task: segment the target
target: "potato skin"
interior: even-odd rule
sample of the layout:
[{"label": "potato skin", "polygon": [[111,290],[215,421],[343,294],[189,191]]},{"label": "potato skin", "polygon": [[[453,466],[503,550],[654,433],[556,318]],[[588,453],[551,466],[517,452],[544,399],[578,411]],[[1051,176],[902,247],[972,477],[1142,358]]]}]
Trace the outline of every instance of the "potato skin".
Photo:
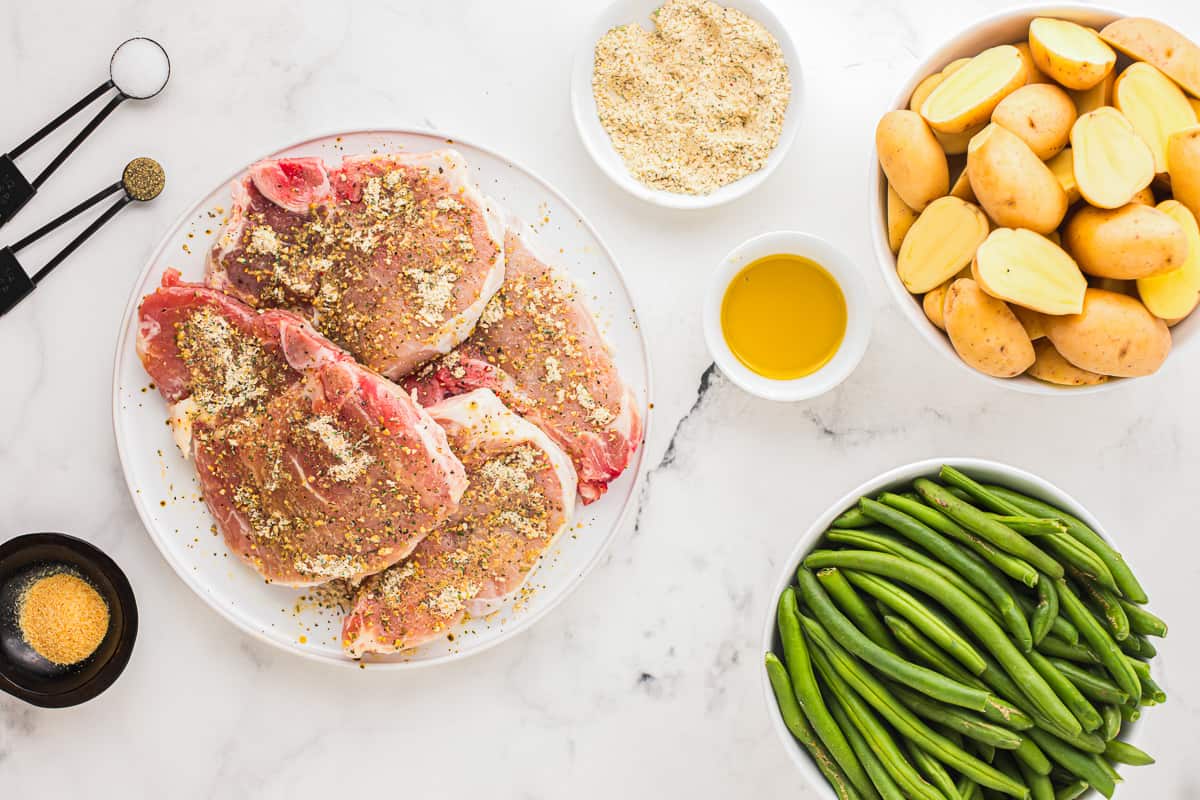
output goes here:
[{"label": "potato skin", "polygon": [[955,350],[966,364],[992,377],[1011,378],[1021,374],[1035,362],[1034,346],[1024,328],[1007,304],[988,295],[972,279],[958,279],[952,283],[947,293],[943,311],[946,331]]},{"label": "potato skin", "polygon": [[945,301],[951,281],[947,282],[926,293],[922,299],[922,308],[928,319],[939,329],[945,331],[944,312]]},{"label": "potato skin", "polygon": [[967,168],[972,188],[984,211],[998,226],[1029,229],[1044,235],[1056,229],[1062,221],[1068,208],[1068,198],[1058,180],[1051,171],[1016,134],[999,125],[993,125],[981,142],[968,151]]},{"label": "potato skin", "polygon": [[880,164],[889,182],[907,206],[918,212],[924,209],[931,201],[947,194],[949,190],[949,172],[946,156],[931,130],[919,114],[906,110],[893,110],[884,115],[878,124],[876,132],[876,146]]},{"label": "potato skin", "polygon": [[918,216],[900,197],[890,183],[887,186],[887,202],[886,211],[889,246],[893,253],[898,253],[904,238]]},{"label": "potato skin", "polygon": [[1061,355],[1074,366],[1091,372],[1117,377],[1142,377],[1156,372],[1168,356],[1171,346],[1171,334],[1165,322],[1153,316],[1139,300],[1121,294],[1090,288],[1086,292],[1083,312],[1079,314],[1044,318],[1047,337]]},{"label": "potato skin", "polygon": [[1033,83],[1021,88],[1004,98],[993,112],[992,121],[1006,128],[1024,141],[1039,159],[1045,161],[1060,152],[1068,143],[1071,129],[1077,116],[1075,106],[1069,95],[1059,87],[1046,83]]},{"label": "potato skin", "polygon": [[1167,163],[1173,197],[1187,207],[1200,220],[1200,125],[1176,132],[1169,137],[1167,145]]},{"label": "potato skin", "polygon": [[1070,363],[1057,351],[1049,340],[1041,339],[1034,344],[1036,358],[1034,364],[1028,369],[1027,374],[1039,380],[1061,386],[1086,386],[1102,384],[1108,380],[1107,376],[1081,369]]},{"label": "potato skin", "polygon": [[1200,96],[1200,47],[1169,26],[1152,19],[1128,17],[1114,21],[1100,31],[1100,37],[1114,48],[1136,60],[1146,62],[1157,68],[1194,96]]},{"label": "potato skin", "polygon": [[1039,312],[1013,304],[1010,307],[1026,331],[1030,339],[1035,342],[1045,337],[1044,315]]},{"label": "potato skin", "polygon": [[1137,279],[1170,272],[1182,266],[1188,255],[1187,235],[1178,222],[1159,209],[1139,203],[1131,203],[1116,209],[1099,209],[1086,205],[1074,213],[1063,228],[1063,245],[1084,272],[1097,277],[1120,279]]},{"label": "potato skin", "polygon": [[[1041,71],[1066,88],[1077,90],[1085,90],[1093,87],[1105,78],[1112,70],[1116,60],[1116,54],[1096,36],[1095,32],[1069,21],[1047,18],[1037,18],[1030,23],[1029,42],[1034,63]],[[1075,36],[1094,43],[1088,47],[1093,51],[1088,60],[1077,60],[1074,53],[1057,52],[1053,48],[1063,41],[1063,34],[1073,32]]]}]

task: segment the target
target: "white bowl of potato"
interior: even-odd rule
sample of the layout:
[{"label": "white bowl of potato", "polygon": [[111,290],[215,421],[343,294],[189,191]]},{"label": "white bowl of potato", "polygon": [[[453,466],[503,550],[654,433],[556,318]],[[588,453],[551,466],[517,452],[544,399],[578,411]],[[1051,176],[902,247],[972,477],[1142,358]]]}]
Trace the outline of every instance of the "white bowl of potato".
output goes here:
[{"label": "white bowl of potato", "polygon": [[1200,285],[1200,47],[1162,23],[1092,7],[1046,7],[1003,12],[980,21],[932,53],[900,89],[878,126],[871,182],[873,240],[883,276],[905,315],[932,347],[987,381],[1035,394],[1085,393],[1110,389],[1127,378],[1152,375],[1197,335]]}]

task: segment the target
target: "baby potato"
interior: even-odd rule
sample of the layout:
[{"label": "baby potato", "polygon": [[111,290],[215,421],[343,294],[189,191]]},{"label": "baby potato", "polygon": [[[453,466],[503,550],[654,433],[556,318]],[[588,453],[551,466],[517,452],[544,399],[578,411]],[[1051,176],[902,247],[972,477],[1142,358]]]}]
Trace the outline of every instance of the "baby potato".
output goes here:
[{"label": "baby potato", "polygon": [[1155,196],[1151,187],[1146,187],[1134,195],[1130,202],[1136,204],[1151,206],[1156,206],[1156,201]]},{"label": "baby potato", "polygon": [[1132,280],[1125,280],[1110,278],[1100,278],[1093,276],[1089,276],[1089,287],[1100,289],[1133,297],[1138,297],[1136,281]]},{"label": "baby potato", "polygon": [[1026,80],[1026,85],[1037,84],[1047,84],[1052,83],[1052,80],[1038,69],[1033,59],[1030,46],[1028,41],[1025,41],[1014,44],[1020,53],[1026,68],[1027,75]]},{"label": "baby potato", "polygon": [[1200,219],[1200,126],[1173,133],[1169,138],[1167,145],[1167,165],[1173,197],[1185,205],[1196,217]]},{"label": "baby potato", "polygon": [[984,373],[995,377],[1008,378],[1017,376],[1030,367],[1035,359],[1033,345],[1024,328],[1007,304],[987,294],[972,279],[958,279],[952,283],[947,293],[944,306],[945,329],[955,350],[965,363]]},{"label": "baby potato", "polygon": [[981,125],[969,129],[960,133],[948,134],[935,130],[934,135],[945,153],[949,156],[962,154],[968,151],[970,141],[987,126]]},{"label": "baby potato", "polygon": [[994,123],[973,140],[967,156],[967,168],[972,188],[985,212],[998,226],[1028,229],[1046,235],[1059,226],[1068,208],[1067,195],[1053,173],[1016,134]]},{"label": "baby potato", "polygon": [[943,68],[942,73],[945,76],[949,76],[960,69],[972,60],[970,57],[963,57],[950,62]]},{"label": "baby potato", "polygon": [[1003,45],[985,50],[951,73],[943,72],[946,77],[929,95],[919,111],[932,128],[946,134],[960,133],[987,122],[996,106],[1004,97],[1025,83],[1026,69],[1019,51],[1011,45]]},{"label": "baby potato", "polygon": [[913,111],[895,110],[885,114],[878,124],[876,132],[876,147],[881,166],[888,180],[905,204],[916,211],[921,211],[932,201],[947,194],[949,189],[949,173],[945,154],[922,117]]},{"label": "baby potato", "polygon": [[922,308],[927,317],[935,326],[944,331],[945,330],[944,313],[945,300],[951,281],[947,281],[924,295],[922,302]]},{"label": "baby potato", "polygon": [[909,104],[909,109],[919,113],[921,106],[930,93],[945,79],[945,74],[940,72],[929,75],[920,81],[912,93]]},{"label": "baby potato", "polygon": [[1193,96],[1200,96],[1200,47],[1172,28],[1155,20],[1143,18],[1124,18],[1112,22],[1100,31],[1100,37],[1118,50],[1135,60],[1145,62],[1157,68]]},{"label": "baby potato", "polygon": [[950,195],[956,197],[969,203],[973,203],[977,204],[977,200],[971,187],[968,173],[964,166],[962,170],[957,176],[951,187]]},{"label": "baby potato", "polygon": [[1150,312],[1161,319],[1168,320],[1179,319],[1190,314],[1200,300],[1200,227],[1192,213],[1180,202],[1173,200],[1165,200],[1156,207],[1179,223],[1185,232],[1188,243],[1188,254],[1182,266],[1174,271],[1156,276],[1139,279],[1137,283],[1138,294]]},{"label": "baby potato", "polygon": [[1137,377],[1152,374],[1160,368],[1171,348],[1171,334],[1165,322],[1151,314],[1139,300],[1121,294],[1090,288],[1086,292],[1082,313],[1074,315],[1045,317],[1047,337],[1062,356],[1073,365],[1091,372],[1118,377]]},{"label": "baby potato", "polygon": [[897,261],[898,276],[910,293],[917,294],[929,292],[949,279],[970,262],[976,250],[988,235],[989,223],[979,207],[952,196],[945,196],[934,201],[922,212],[904,238]]},{"label": "baby potato", "polygon": [[1089,89],[1083,90],[1068,90],[1076,107],[1077,115],[1081,115],[1105,106],[1111,105],[1115,76],[1114,71],[1110,71],[1099,83]]},{"label": "baby potato", "polygon": [[1072,257],[1049,239],[1029,230],[998,228],[990,233],[976,251],[973,266],[973,275],[980,288],[992,296],[1032,310],[1052,315],[1075,314],[1081,311],[1087,281]]},{"label": "baby potato", "polygon": [[1039,312],[1014,304],[1009,306],[1021,323],[1030,339],[1035,342],[1045,337],[1045,328],[1043,320],[1043,315]]},{"label": "baby potato", "polygon": [[1011,93],[999,103],[992,115],[992,122],[1003,126],[1023,140],[1040,160],[1045,161],[1058,153],[1067,145],[1076,114],[1074,103],[1064,90],[1050,83],[1028,84]]},{"label": "baby potato", "polygon": [[1197,117],[1186,97],[1177,85],[1150,64],[1138,62],[1127,67],[1116,80],[1114,87],[1114,105],[1129,121],[1138,135],[1149,147],[1154,158],[1156,173],[1167,173],[1166,151],[1167,142],[1172,133],[1197,125]]},{"label": "baby potato", "polygon": [[1130,122],[1116,109],[1106,106],[1079,116],[1072,128],[1070,138],[1072,148],[1074,176],[1082,197],[1092,205],[1101,208],[1114,209],[1128,204],[1135,194],[1150,185],[1155,175],[1154,156],[1143,140],[1138,136]]},{"label": "baby potato", "polygon": [[1047,166],[1052,172],[1067,196],[1068,205],[1072,205],[1079,200],[1081,196],[1074,174],[1073,151],[1068,146],[1046,162]]},{"label": "baby potato", "polygon": [[1048,339],[1042,339],[1034,343],[1035,355],[1035,363],[1026,371],[1030,376],[1042,381],[1063,386],[1088,386],[1101,384],[1109,380],[1107,376],[1081,369],[1068,362],[1054,347]]},{"label": "baby potato", "polygon": [[906,204],[889,182],[887,186],[887,226],[889,245],[893,253],[898,253],[905,236],[917,218],[918,214]]},{"label": "baby potato", "polygon": [[1135,279],[1168,273],[1183,266],[1188,254],[1187,236],[1179,223],[1168,214],[1152,206],[1132,203],[1118,209],[1110,210],[1084,206],[1074,213],[1063,228],[1064,247],[1074,258],[1084,272],[1099,277],[1121,279]]},{"label": "baby potato", "polygon": [[1117,54],[1093,31],[1070,21],[1047,18],[1036,18],[1029,25],[1029,42],[1034,62],[1041,71],[1063,86],[1075,90],[1086,90],[1098,84],[1114,68]]}]

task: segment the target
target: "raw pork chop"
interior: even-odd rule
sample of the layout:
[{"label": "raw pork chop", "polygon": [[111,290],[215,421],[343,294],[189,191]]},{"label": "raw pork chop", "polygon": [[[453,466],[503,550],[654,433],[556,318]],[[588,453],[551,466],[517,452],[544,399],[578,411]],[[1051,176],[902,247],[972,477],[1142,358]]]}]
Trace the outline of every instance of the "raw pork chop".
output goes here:
[{"label": "raw pork chop", "polygon": [[573,511],[577,480],[569,459],[542,431],[508,410],[490,390],[478,390],[442,401],[426,410],[446,429],[452,447],[466,466],[469,484],[459,511],[444,527],[426,537],[406,561],[366,580],[357,592],[355,606],[343,625],[343,647],[352,655],[394,652],[443,636],[468,613],[480,617],[518,591],[536,562],[566,527]]},{"label": "raw pork chop", "polygon": [[192,453],[204,498],[230,548],[271,582],[299,586],[318,584],[337,578],[354,579],[383,570],[408,555],[424,537],[456,512],[467,482],[463,466],[451,452],[444,431],[397,386],[361,366],[293,313],[279,310],[260,313],[208,287],[181,282],[173,269],[164,276],[162,287],[141,301],[138,355],[170,406],[171,420],[184,455]]},{"label": "raw pork chop", "polygon": [[506,234],[507,275],[503,287],[486,309],[475,332],[462,346],[404,383],[426,405],[444,396],[482,387],[492,389],[508,406],[543,429],[571,456],[579,477],[579,490],[585,504],[596,500],[606,491],[608,483],[621,474],[641,442],[642,426],[634,396],[618,374],[613,358],[578,290],[568,276],[534,254],[525,235],[514,224]]},{"label": "raw pork chop", "polygon": [[430,358],[447,353],[470,334],[486,305],[502,283],[504,272],[503,227],[499,215],[472,184],[464,158],[452,149],[421,153],[345,157],[340,167],[327,173],[318,159],[299,159],[259,162],[235,188],[232,215],[209,259],[209,285],[238,295],[252,305],[293,308],[311,318],[321,332],[353,353],[363,363],[390,377],[402,376]]}]

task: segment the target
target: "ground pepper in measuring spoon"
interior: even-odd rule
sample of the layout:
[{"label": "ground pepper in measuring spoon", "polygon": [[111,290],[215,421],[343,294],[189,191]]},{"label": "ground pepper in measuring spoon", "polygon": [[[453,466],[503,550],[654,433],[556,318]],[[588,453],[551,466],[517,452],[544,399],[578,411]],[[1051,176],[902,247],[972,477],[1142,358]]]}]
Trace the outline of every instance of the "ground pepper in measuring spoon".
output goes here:
[{"label": "ground pepper in measuring spoon", "polygon": [[93,654],[103,641],[108,631],[110,620],[110,611],[106,602],[92,585],[76,575],[63,571],[33,579],[19,599],[17,621],[23,638],[36,653],[56,665],[67,666],[81,662]]}]

